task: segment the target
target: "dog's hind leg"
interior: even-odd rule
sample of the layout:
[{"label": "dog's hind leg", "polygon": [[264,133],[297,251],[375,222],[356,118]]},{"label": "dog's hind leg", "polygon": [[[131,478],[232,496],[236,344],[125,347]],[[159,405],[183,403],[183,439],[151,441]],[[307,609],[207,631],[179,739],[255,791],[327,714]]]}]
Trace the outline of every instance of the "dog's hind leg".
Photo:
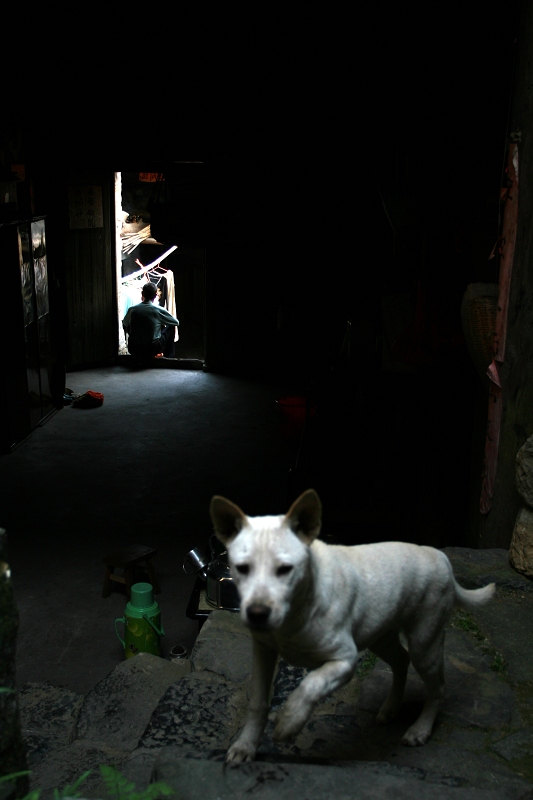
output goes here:
[{"label": "dog's hind leg", "polygon": [[386,699],[378,712],[377,719],[378,723],[386,723],[392,720],[398,715],[402,702],[410,659],[409,655],[401,643],[397,631],[391,631],[376,642],[372,644],[371,650],[391,667],[393,675],[393,681],[391,689]]},{"label": "dog's hind leg", "polygon": [[416,721],[410,727],[402,738],[402,744],[413,746],[425,744],[430,737],[444,692],[444,628],[434,634],[433,639],[429,642],[415,631],[408,639],[409,649],[413,665],[425,684],[426,692],[426,699],[422,712]]},{"label": "dog's hind leg", "polygon": [[251,693],[249,707],[245,724],[238,738],[230,747],[226,756],[226,761],[235,763],[254,760],[267,719],[270,705],[270,690],[277,659],[277,651],[253,639],[253,652]]}]

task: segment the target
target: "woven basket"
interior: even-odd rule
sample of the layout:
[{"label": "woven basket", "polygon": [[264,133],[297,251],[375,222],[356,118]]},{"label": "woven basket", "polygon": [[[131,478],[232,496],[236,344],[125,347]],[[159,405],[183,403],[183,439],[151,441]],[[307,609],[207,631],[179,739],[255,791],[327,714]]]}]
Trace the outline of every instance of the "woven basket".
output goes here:
[{"label": "woven basket", "polygon": [[468,285],[462,300],[461,311],[462,326],[467,346],[476,369],[483,382],[488,384],[489,380],[485,373],[492,360],[498,294],[499,284],[475,283]]}]

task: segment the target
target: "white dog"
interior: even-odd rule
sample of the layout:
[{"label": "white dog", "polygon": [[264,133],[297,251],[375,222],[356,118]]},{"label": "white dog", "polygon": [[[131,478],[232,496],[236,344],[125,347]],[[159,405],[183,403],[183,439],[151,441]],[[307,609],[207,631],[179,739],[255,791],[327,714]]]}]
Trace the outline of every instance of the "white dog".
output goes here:
[{"label": "white dog", "polygon": [[[359,651],[368,648],[390,665],[393,673],[392,687],[376,718],[383,723],[393,719],[400,709],[410,659],[425,684],[427,695],[422,713],[401,739],[406,745],[422,745],[429,739],[444,689],[443,649],[445,624],[455,604],[471,610],[492,598],[495,584],[469,591],[456,584],[449,559],[438,549],[398,542],[351,546],[328,545],[316,539],[321,527],[321,503],[315,491],[307,490],[293,504],[285,516],[248,517],[234,504],[219,495],[212,498],[210,512],[217,537],[226,545],[233,578],[239,591],[242,621],[251,629],[253,643],[252,688],[247,719],[242,731],[227,753],[227,761],[240,762],[254,759],[269,712],[269,695],[278,654],[291,664],[312,669],[287,700],[276,721],[273,739],[283,742],[301,731],[316,704],[353,677]],[[399,632],[405,634],[409,652],[400,643]]]}]

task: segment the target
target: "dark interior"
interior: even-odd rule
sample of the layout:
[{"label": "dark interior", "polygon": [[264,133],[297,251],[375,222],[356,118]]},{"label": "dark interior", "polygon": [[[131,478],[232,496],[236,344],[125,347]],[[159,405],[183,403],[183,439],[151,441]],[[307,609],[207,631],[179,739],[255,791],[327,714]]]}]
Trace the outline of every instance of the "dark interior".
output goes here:
[{"label": "dark interior", "polygon": [[[200,239],[184,237],[171,263],[177,274],[198,282],[199,309],[188,326],[185,308],[179,358],[198,360],[206,372],[275,387],[275,395],[304,397],[308,405],[305,435],[288,444],[277,477],[288,501],[310,485],[317,489],[327,510],[332,540],[353,544],[394,538],[438,546],[479,546],[477,521],[488,393],[468,351],[461,322],[461,302],[469,283],[498,283],[501,202],[510,129],[520,17],[519,3],[496,3],[357,9],[353,20],[321,19],[310,11],[295,32],[264,19],[263,38],[233,32],[232,39],[195,32],[194,49],[164,32],[158,35],[155,57],[146,46],[132,59],[133,41],[122,27],[120,37],[110,36],[102,19],[90,22],[77,36],[43,48],[37,76],[15,45],[13,80],[7,89],[2,137],[3,171],[22,158],[32,194],[32,214],[45,216],[54,318],[52,335],[59,375],[54,397],[61,398],[65,377],[89,369],[116,369],[118,336],[113,239],[113,174],[164,173],[198,203],[191,226],[202,216]],[[68,239],[68,189],[75,182],[103,185],[105,226],[89,257],[88,238]],[[250,491],[262,508],[261,490],[251,469],[243,478],[243,497]],[[10,510],[5,512],[13,538],[25,536]],[[509,530],[486,540],[488,546],[508,546]],[[154,398],[154,425],[164,426],[164,414]],[[236,431],[232,459],[247,443]],[[119,539],[139,538],[140,531],[122,528]],[[121,361],[131,392],[135,370]],[[113,436],[131,438],[118,419]],[[122,490],[135,502],[137,490],[127,481]],[[19,448],[29,448],[40,433],[36,430]],[[205,473],[209,474],[209,444],[205,442]],[[66,502],[76,508],[75,487]],[[149,259],[150,245],[143,245],[142,259]],[[165,503],[157,510],[165,527]],[[207,480],[199,463],[197,482]],[[15,453],[4,454],[4,470]],[[74,319],[73,307],[87,312]],[[45,423],[52,431],[57,414]]]}]

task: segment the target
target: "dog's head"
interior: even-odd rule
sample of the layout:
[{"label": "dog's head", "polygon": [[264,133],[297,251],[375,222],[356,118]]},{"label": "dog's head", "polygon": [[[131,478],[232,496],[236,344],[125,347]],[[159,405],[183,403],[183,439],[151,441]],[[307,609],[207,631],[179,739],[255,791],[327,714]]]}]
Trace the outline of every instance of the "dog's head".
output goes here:
[{"label": "dog's head", "polygon": [[238,590],[241,604],[241,616],[244,623],[253,629],[272,630],[279,628],[287,616],[291,603],[309,569],[309,546],[319,534],[321,523],[321,504],[315,490],[307,490],[293,504],[285,516],[247,517],[240,508],[225,498],[218,496],[211,498],[210,512],[216,535],[226,546],[233,579]]}]

